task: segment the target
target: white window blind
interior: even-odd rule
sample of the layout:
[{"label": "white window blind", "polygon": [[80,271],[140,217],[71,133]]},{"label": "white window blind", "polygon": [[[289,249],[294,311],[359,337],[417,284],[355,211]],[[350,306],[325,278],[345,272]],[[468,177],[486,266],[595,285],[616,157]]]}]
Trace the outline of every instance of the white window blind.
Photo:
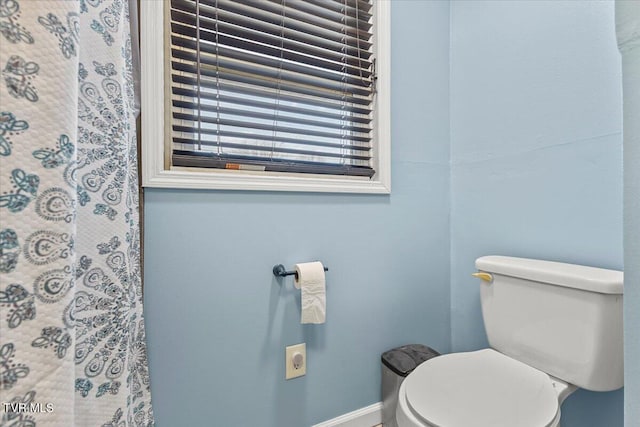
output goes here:
[{"label": "white window blind", "polygon": [[170,25],[171,97],[167,100],[171,115],[172,166],[182,166],[359,176],[372,177],[375,172],[372,166],[372,121],[375,93],[375,60],[372,53],[372,0],[171,0],[169,13]]}]

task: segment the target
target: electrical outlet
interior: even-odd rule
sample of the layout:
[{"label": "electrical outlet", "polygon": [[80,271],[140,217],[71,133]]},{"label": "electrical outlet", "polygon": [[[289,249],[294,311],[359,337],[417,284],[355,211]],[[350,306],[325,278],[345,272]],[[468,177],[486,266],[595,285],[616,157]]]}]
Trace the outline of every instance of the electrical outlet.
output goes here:
[{"label": "electrical outlet", "polygon": [[302,376],[306,374],[306,343],[302,343],[297,345],[287,346],[285,352],[286,379],[290,379]]}]

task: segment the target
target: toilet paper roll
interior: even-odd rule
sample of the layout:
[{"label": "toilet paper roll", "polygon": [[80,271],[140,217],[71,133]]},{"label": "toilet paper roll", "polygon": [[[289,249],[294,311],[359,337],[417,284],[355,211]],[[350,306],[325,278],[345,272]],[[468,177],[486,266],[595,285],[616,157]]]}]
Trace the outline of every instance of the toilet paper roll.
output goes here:
[{"label": "toilet paper roll", "polygon": [[294,282],[294,286],[301,291],[301,323],[323,324],[326,319],[326,291],[324,265],[320,262],[311,262],[307,263],[295,264],[296,276]]}]

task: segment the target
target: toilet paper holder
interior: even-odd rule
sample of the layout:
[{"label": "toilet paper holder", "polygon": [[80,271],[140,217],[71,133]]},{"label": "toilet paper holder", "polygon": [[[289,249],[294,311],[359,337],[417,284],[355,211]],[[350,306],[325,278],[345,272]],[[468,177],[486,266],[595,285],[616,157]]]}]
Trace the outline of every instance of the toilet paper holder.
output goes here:
[{"label": "toilet paper holder", "polygon": [[[292,275],[295,275],[297,280],[297,272],[295,271],[286,271],[286,269],[283,264],[278,264],[273,267],[273,274],[277,277],[284,277]],[[325,273],[328,269],[325,265],[324,269]]]}]

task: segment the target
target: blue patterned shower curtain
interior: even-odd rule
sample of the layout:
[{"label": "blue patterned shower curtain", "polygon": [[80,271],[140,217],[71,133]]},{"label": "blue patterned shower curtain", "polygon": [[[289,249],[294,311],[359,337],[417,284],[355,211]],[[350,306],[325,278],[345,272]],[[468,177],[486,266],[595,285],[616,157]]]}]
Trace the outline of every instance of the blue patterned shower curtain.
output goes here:
[{"label": "blue patterned shower curtain", "polygon": [[128,0],[0,0],[0,427],[120,427],[153,425],[141,291],[136,128],[136,103]]}]

